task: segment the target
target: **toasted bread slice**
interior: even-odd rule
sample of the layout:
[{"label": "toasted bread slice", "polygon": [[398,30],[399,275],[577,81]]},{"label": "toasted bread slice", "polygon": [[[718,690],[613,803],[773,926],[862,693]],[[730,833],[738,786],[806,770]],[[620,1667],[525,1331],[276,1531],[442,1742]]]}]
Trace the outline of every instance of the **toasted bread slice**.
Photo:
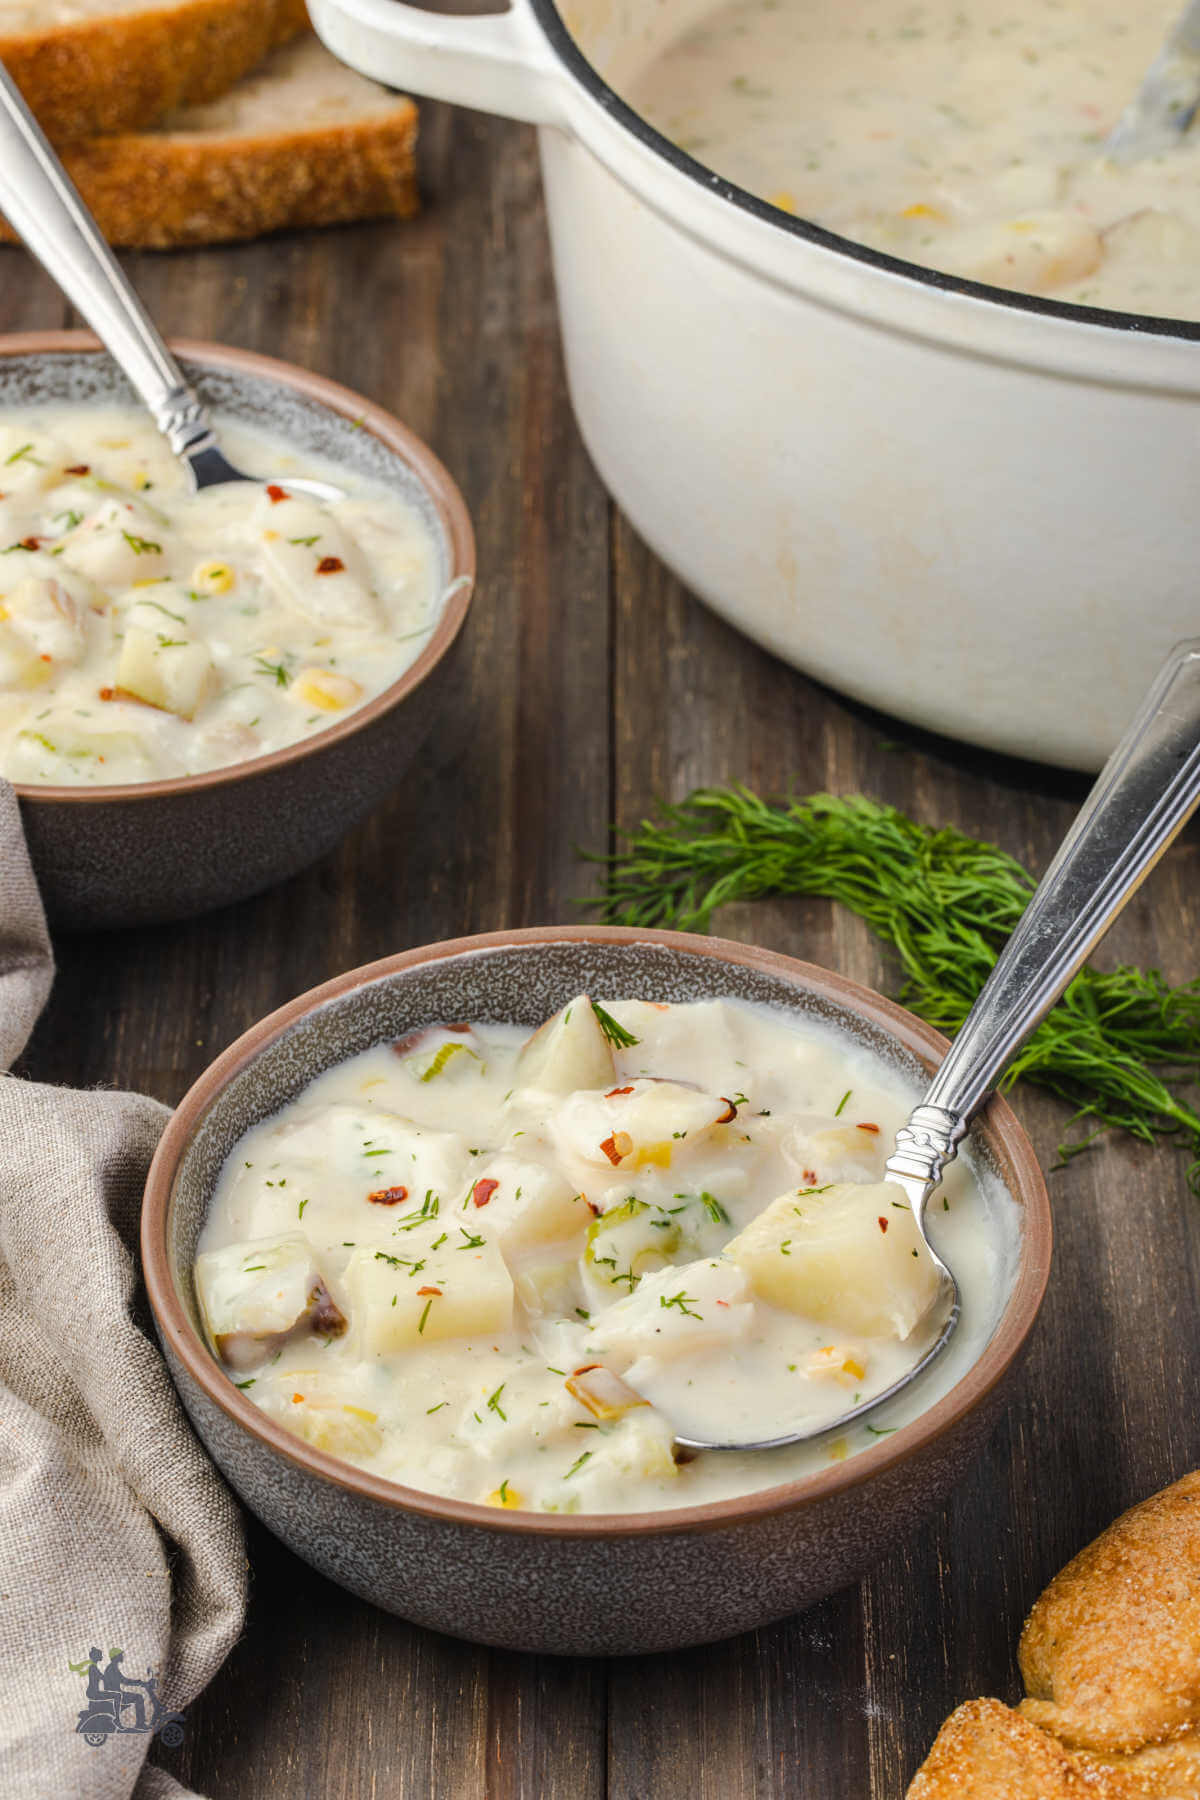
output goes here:
[{"label": "toasted bread slice", "polygon": [[216,99],[272,50],[304,30],[308,21],[304,0],[0,0],[0,56],[50,137],[60,143],[99,134],[135,130],[155,123],[175,107]]},{"label": "toasted bread slice", "polygon": [[[310,35],[273,53],[263,66],[220,100],[171,115],[157,131],[97,138],[62,149],[64,163],[109,241],[119,246],[165,248],[233,241],[288,227],[322,225],[382,216],[407,216],[417,209],[414,155],[418,116],[413,103],[346,69]],[[3,225],[0,235],[11,242],[13,234]]]}]

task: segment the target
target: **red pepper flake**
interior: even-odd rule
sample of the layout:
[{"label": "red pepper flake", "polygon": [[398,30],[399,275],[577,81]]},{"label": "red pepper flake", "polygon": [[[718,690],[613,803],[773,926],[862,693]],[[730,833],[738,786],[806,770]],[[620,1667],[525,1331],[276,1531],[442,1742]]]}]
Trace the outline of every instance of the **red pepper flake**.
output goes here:
[{"label": "red pepper flake", "polygon": [[633,1085],[615,1087],[606,1094],[605,1097],[615,1097],[628,1095],[634,1091]]},{"label": "red pepper flake", "polygon": [[577,1378],[589,1372],[602,1366],[598,1363],[591,1363],[593,1364],[583,1365],[572,1371],[572,1379]]},{"label": "red pepper flake", "polygon": [[809,1169],[802,1170],[802,1179],[805,1184],[809,1186],[813,1186],[817,1185],[818,1179],[816,1171]]},{"label": "red pepper flake", "polygon": [[476,1208],[482,1208],[488,1204],[499,1186],[499,1181],[494,1178],[481,1178],[473,1184],[472,1197]]},{"label": "red pepper flake", "polygon": [[417,1291],[418,1297],[442,1297],[442,1290],[435,1286],[422,1286]]},{"label": "red pepper flake", "polygon": [[631,1153],[633,1146],[632,1140],[629,1134],[617,1131],[601,1142],[599,1147],[613,1165],[619,1165],[623,1158]]},{"label": "red pepper flake", "polygon": [[888,1227],[888,1219],[884,1216],[879,1216],[878,1223],[881,1233],[886,1234]]},{"label": "red pepper flake", "polygon": [[391,1206],[405,1201],[408,1197],[408,1189],[403,1186],[395,1186],[374,1191],[368,1194],[367,1198],[369,1202],[377,1204]]},{"label": "red pepper flake", "polygon": [[580,1195],[588,1209],[594,1218],[601,1217],[601,1208],[594,1203],[590,1201],[586,1195]]},{"label": "red pepper flake", "polygon": [[269,484],[266,488],[266,492],[273,505],[291,498],[286,489],[276,484]]},{"label": "red pepper flake", "polygon": [[856,1128],[864,1132],[875,1135],[879,1135],[881,1128],[877,1123],[861,1122],[857,1124]]},{"label": "red pepper flake", "polygon": [[24,549],[32,552],[39,550],[42,540],[40,537],[32,535],[20,540],[20,546]]},{"label": "red pepper flake", "polygon": [[39,660],[48,663],[52,662],[53,658],[50,653],[40,653]]},{"label": "red pepper flake", "polygon": [[73,476],[86,477],[90,472],[90,465],[84,464],[79,464],[65,468],[64,473]]},{"label": "red pepper flake", "polygon": [[292,1399],[293,1403],[302,1403],[304,1399],[304,1394],[297,1392],[293,1392]]},{"label": "red pepper flake", "polygon": [[103,702],[110,702],[114,700],[116,696],[114,687],[107,686],[101,688],[98,692],[99,699]]},{"label": "red pepper flake", "polygon": [[728,1301],[718,1298],[716,1301],[716,1305],[727,1309],[730,1304]]},{"label": "red pepper flake", "polygon": [[727,1110],[718,1116],[716,1123],[729,1123],[737,1118],[737,1107],[733,1101],[724,1096],[721,1096]]},{"label": "red pepper flake", "polygon": [[343,560],[336,556],[329,555],[322,558],[317,565],[316,574],[325,575],[341,572],[346,568]]}]

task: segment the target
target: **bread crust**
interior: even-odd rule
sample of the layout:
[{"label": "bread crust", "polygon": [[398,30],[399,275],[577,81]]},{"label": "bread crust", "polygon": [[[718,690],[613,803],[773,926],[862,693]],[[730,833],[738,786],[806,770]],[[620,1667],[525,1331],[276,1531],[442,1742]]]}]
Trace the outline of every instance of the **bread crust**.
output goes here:
[{"label": "bread crust", "polygon": [[966,1703],[948,1718],[908,1792],[907,1800],[1200,1800],[1200,1470],[1127,1511],[1056,1576],[1034,1606],[1022,1634],[1019,1659],[1028,1695],[1015,1710],[989,1698]]},{"label": "bread crust", "polygon": [[[162,133],[130,134],[63,149],[63,161],[109,242],[121,247],[174,248],[249,239],[279,229],[327,225],[384,216],[408,217],[419,208],[414,161],[418,111],[411,100],[398,97],[390,111],[337,125],[287,132],[227,137]],[[11,243],[15,235],[0,219],[0,238]]]},{"label": "bread crust", "polygon": [[178,107],[217,99],[275,48],[307,29],[305,0],[185,0],[171,7],[148,0],[145,9],[0,36],[0,56],[48,135],[55,143],[68,143],[103,133],[133,132],[150,125]]}]

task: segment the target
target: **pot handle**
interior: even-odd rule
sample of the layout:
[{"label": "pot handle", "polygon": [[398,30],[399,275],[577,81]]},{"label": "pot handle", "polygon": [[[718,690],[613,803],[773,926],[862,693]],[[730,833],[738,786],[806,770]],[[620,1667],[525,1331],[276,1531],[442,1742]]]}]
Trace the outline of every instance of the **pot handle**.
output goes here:
[{"label": "pot handle", "polygon": [[563,71],[532,14],[528,0],[513,0],[505,12],[470,16],[435,13],[397,0],[309,0],[309,12],[315,29],[333,54],[371,79],[415,93],[538,124],[563,124]]}]

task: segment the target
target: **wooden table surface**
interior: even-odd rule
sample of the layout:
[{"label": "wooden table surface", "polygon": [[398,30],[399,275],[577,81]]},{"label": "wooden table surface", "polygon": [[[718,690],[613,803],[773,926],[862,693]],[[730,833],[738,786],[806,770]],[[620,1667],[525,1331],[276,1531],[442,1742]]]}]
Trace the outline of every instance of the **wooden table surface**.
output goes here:
[{"label": "wooden table surface", "polygon": [[[427,106],[422,136],[426,213],[412,224],[359,227],[215,252],[130,258],[138,284],[166,329],[276,353],[345,382],[389,406],[432,443],[461,483],[478,530],[481,579],[457,694],[401,791],[324,862],[263,898],[175,928],[59,939],[59,978],[22,1070],[45,1081],[138,1087],[172,1103],[233,1036],[281,1002],[341,970],[437,937],[579,917],[572,900],[595,887],[574,846],[603,847],[607,831],[702,782],[746,781],[763,791],[858,791],[993,840],[1040,870],[1067,824],[1083,783],[929,739],[841,701],[740,639],[678,587],[606,499],[568,412],[532,133],[515,125]],[[253,1594],[244,1639],[191,1713],[184,1748],[155,1755],[216,1800],[401,1796],[405,1800],[766,1800],[897,1800],[948,1710],[968,1696],[1019,1693],[1014,1648],[1026,1611],[1051,1574],[1123,1508],[1200,1463],[1200,1417],[1192,1389],[1200,1209],[1185,1187],[1182,1154],[1112,1139],[1050,1178],[1058,1240],[1050,1291],[1014,1401],[990,1447],[943,1510],[863,1581],[810,1611],[731,1642],[665,1657],[573,1662],[475,1648],[386,1616],[316,1575],[250,1521]],[[1108,950],[1184,980],[1198,971],[1197,837],[1172,850],[1119,923]],[[856,921],[822,903],[782,902],[729,910],[717,926],[895,991],[896,973]],[[0,256],[0,330],[74,323],[50,284],[16,251]],[[1013,1102],[1048,1168],[1065,1123],[1062,1108],[1026,1089]]]}]

